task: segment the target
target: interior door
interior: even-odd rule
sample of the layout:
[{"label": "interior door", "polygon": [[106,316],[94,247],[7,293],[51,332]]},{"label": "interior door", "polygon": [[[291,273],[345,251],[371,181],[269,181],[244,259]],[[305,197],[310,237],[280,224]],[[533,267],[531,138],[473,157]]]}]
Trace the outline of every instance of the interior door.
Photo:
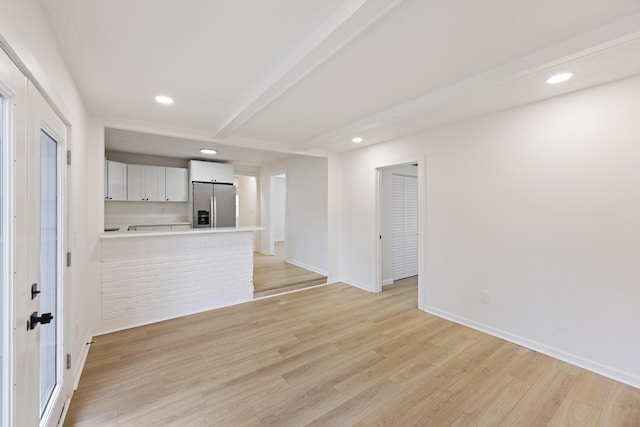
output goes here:
[{"label": "interior door", "polygon": [[406,277],[411,277],[418,274],[418,186],[417,178],[411,177],[405,177],[404,182],[404,267]]},{"label": "interior door", "polygon": [[418,274],[418,203],[417,178],[392,174],[392,206],[391,210],[392,218],[392,274],[393,280],[397,280]]},{"label": "interior door", "polygon": [[68,393],[63,362],[65,352],[63,284],[65,279],[63,262],[65,250],[65,180],[66,126],[49,106],[37,89],[30,85],[28,90],[29,120],[27,131],[27,199],[26,203],[27,231],[27,282],[19,285],[26,296],[26,350],[27,366],[26,385],[27,400],[25,407],[26,425],[56,426]]}]

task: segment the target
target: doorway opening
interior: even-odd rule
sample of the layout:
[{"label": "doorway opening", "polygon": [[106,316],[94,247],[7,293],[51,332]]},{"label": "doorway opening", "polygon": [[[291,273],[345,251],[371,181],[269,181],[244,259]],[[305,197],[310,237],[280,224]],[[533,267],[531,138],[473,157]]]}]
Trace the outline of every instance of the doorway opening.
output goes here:
[{"label": "doorway opening", "polygon": [[275,295],[319,285],[326,284],[327,277],[289,262],[286,233],[287,199],[287,172],[280,170],[272,173],[269,177],[268,205],[269,221],[267,245],[266,252],[254,252],[254,299]]},{"label": "doorway opening", "polygon": [[418,162],[405,163],[377,168],[378,198],[378,253],[378,292],[382,291],[389,286],[400,286],[413,289],[418,300],[420,252],[419,229],[419,195]]}]

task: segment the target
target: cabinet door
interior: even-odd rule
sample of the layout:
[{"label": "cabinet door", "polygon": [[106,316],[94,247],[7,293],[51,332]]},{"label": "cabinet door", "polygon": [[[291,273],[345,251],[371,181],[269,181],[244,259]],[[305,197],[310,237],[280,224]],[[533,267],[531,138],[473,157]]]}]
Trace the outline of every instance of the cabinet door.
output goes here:
[{"label": "cabinet door", "polygon": [[202,182],[213,182],[213,173],[212,162],[199,161],[192,160],[190,163],[191,181]]},{"label": "cabinet door", "polygon": [[188,202],[188,170],[184,168],[179,168],[167,167],[165,171],[166,193],[166,201],[177,202]]},{"label": "cabinet door", "polygon": [[144,186],[145,166],[129,164],[127,167],[127,200],[132,201],[144,201],[146,197]]},{"label": "cabinet door", "polygon": [[220,183],[233,184],[233,177],[234,170],[232,165],[220,163],[213,163],[212,170],[213,174],[212,178],[213,182]]},{"label": "cabinet door", "polygon": [[104,197],[110,201],[123,201],[127,200],[127,164],[111,161],[106,161],[106,167],[107,193]]},{"label": "cabinet door", "polygon": [[199,161],[194,160],[190,161],[191,181],[203,182],[224,183],[233,184],[234,169],[232,165],[215,162]]},{"label": "cabinet door", "polygon": [[165,168],[156,166],[144,166],[145,201],[165,201]]}]

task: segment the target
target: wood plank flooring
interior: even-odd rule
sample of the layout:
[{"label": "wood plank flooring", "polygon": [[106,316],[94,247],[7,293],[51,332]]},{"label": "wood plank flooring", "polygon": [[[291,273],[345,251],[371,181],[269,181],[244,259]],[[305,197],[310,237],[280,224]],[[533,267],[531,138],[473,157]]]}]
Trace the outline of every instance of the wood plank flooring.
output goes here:
[{"label": "wood plank flooring", "polygon": [[640,426],[640,391],[538,353],[417,310],[417,286],[414,278],[386,287],[382,294],[370,294],[341,283],[234,306],[97,337],[66,419],[66,426],[324,426],[412,425],[447,426]]},{"label": "wood plank flooring", "polygon": [[254,272],[253,276],[254,290],[254,298],[273,295],[314,286],[327,283],[327,277],[305,269],[296,266],[285,261],[285,242],[275,242],[274,256],[270,256],[259,253],[254,253]]}]

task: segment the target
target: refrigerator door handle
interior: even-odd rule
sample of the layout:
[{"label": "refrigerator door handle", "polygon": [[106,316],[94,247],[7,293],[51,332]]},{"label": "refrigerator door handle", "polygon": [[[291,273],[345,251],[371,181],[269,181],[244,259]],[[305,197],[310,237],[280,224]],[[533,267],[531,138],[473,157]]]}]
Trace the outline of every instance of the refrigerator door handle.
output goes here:
[{"label": "refrigerator door handle", "polygon": [[212,198],[212,202],[213,222],[213,227],[216,228],[217,228],[217,203],[216,196],[213,196]]},{"label": "refrigerator door handle", "polygon": [[212,195],[210,198],[210,211],[211,219],[212,219],[209,224],[211,229],[212,227],[213,229],[213,224],[215,220],[215,216],[214,203],[214,198]]}]

